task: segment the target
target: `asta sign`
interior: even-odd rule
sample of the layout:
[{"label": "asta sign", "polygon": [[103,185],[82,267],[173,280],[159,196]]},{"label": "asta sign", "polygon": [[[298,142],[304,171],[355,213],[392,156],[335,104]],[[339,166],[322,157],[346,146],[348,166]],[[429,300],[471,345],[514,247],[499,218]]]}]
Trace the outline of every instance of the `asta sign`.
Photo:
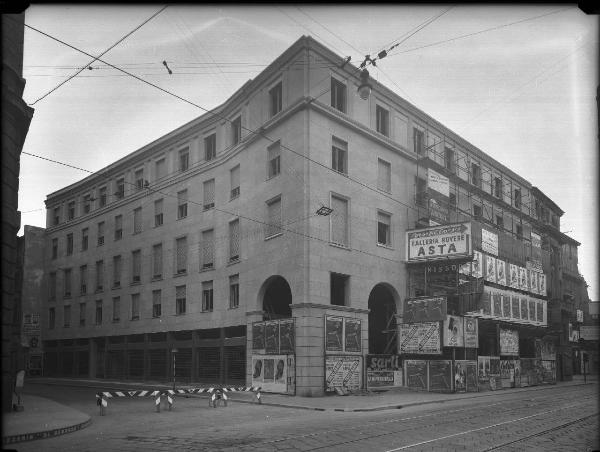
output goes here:
[{"label": "asta sign", "polygon": [[407,231],[407,263],[433,260],[462,258],[472,255],[471,236],[471,223],[460,223],[458,224],[446,225]]}]

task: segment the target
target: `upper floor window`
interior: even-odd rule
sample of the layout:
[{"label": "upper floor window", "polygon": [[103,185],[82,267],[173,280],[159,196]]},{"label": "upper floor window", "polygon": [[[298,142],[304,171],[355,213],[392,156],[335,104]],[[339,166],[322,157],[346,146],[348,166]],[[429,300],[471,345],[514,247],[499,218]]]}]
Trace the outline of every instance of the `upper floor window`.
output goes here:
[{"label": "upper floor window", "polygon": [[268,165],[268,179],[276,176],[280,174],[280,165],[281,157],[280,142],[278,141],[268,147],[267,151]]},{"label": "upper floor window", "polygon": [[281,196],[277,196],[277,197],[267,202],[267,222],[265,230],[265,239],[281,233],[282,217]]},{"label": "upper floor window", "polygon": [[495,177],[494,179],[494,183],[493,188],[494,192],[493,193],[495,197],[500,198],[502,197],[502,181],[500,177]]},{"label": "upper floor window", "polygon": [[162,248],[162,244],[154,244],[153,249],[152,261],[153,271],[153,279],[158,279],[162,278],[163,267],[162,258],[163,253]]},{"label": "upper floor window", "polygon": [[186,287],[187,286],[183,285],[181,286],[177,286],[176,289],[176,314],[178,315],[182,315],[186,313]]},{"label": "upper floor window", "polygon": [[88,249],[89,235],[89,230],[88,228],[84,228],[83,230],[82,228],[82,238],[81,247],[82,251],[86,251]]},{"label": "upper floor window", "polygon": [[103,289],[104,277],[104,262],[101,260],[96,262],[96,292],[104,290]]},{"label": "upper floor window", "polygon": [[189,167],[189,150],[190,149],[186,148],[179,152],[179,171],[182,172],[186,171]]},{"label": "upper floor window", "polygon": [[112,322],[116,323],[120,321],[120,317],[121,307],[120,297],[116,296],[118,297],[113,297],[112,302]]},{"label": "upper floor window", "polygon": [[273,117],[282,110],[282,82],[278,82],[274,87],[269,90],[270,112],[270,116]]},{"label": "upper floor window", "polygon": [[427,188],[427,181],[423,178],[415,177],[416,191],[416,196],[415,203],[419,206],[426,206],[428,197]]},{"label": "upper floor window", "polygon": [[67,209],[68,215],[68,220],[73,220],[75,217],[75,201],[72,201],[68,203],[68,211]]},{"label": "upper floor window", "polygon": [[378,105],[376,107],[376,131],[386,136],[389,136],[389,111]]},{"label": "upper floor window", "polygon": [[118,288],[116,287],[120,287],[121,284],[120,284],[122,272],[122,260],[121,255],[116,255],[118,256],[113,256],[113,287]]},{"label": "upper floor window", "polygon": [[473,214],[474,218],[479,219],[483,218],[482,217],[482,208],[480,205],[474,204],[473,207]]},{"label": "upper floor window", "polygon": [[229,305],[230,309],[234,309],[239,307],[239,275],[237,274],[229,277],[229,285],[230,289],[229,300]]},{"label": "upper floor window", "polygon": [[230,199],[234,199],[240,196],[240,164],[230,170],[230,184],[231,188],[230,193]]},{"label": "upper floor window", "polygon": [[84,295],[85,294],[87,293],[87,265],[83,265],[81,266],[80,267],[80,294]]},{"label": "upper floor window", "polygon": [[332,142],[332,169],[339,172],[343,174],[348,174],[347,159],[348,147],[346,142],[333,137]]},{"label": "upper floor window", "polygon": [[134,250],[136,251],[132,251],[132,283],[137,283],[141,281],[141,250]]},{"label": "upper floor window", "polygon": [[242,133],[241,120],[241,116],[239,116],[234,119],[231,122],[232,146],[237,144],[241,141]]},{"label": "upper floor window", "polygon": [[70,305],[66,305],[63,309],[63,325],[66,329],[70,327],[71,319],[71,307]]},{"label": "upper floor window", "polygon": [[175,260],[176,270],[176,274],[182,274],[187,272],[187,237],[182,237],[177,239],[176,240],[175,245],[176,253]]},{"label": "upper floor window", "polygon": [[214,159],[216,156],[216,134],[214,133],[204,138],[205,156],[205,160],[209,161],[210,160]]},{"label": "upper floor window", "polygon": [[516,225],[516,234],[518,239],[521,240],[522,240],[523,236],[523,229],[522,225]]},{"label": "upper floor window", "polygon": [[56,272],[53,272],[49,273],[49,301],[55,301],[56,299],[57,287],[57,274]]},{"label": "upper floor window", "polygon": [[471,183],[476,186],[480,188],[481,188],[481,170],[479,165],[475,163],[471,163]]},{"label": "upper floor window", "polygon": [[418,155],[424,155],[425,153],[425,136],[424,131],[414,128],[413,131],[413,136],[414,152]]},{"label": "upper floor window", "polygon": [[502,215],[496,215],[496,224],[500,229],[504,229],[504,219]]},{"label": "upper floor window", "polygon": [[213,229],[202,231],[202,247],[201,266],[200,270],[213,268],[214,264],[214,234]]},{"label": "upper floor window", "polygon": [[124,178],[118,178],[116,182],[116,190],[115,195],[117,199],[121,199],[124,197],[125,191],[125,182]]},{"label": "upper floor window", "polygon": [[515,188],[514,191],[514,206],[517,208],[521,208],[521,190],[517,188]]},{"label": "upper floor window", "polygon": [[391,246],[391,215],[383,212],[378,212],[377,217],[377,243],[381,245]]},{"label": "upper floor window", "polygon": [[378,158],[378,167],[377,188],[388,193],[391,193],[391,164],[388,162]]},{"label": "upper floor window", "polygon": [[54,238],[53,240],[52,238],[52,259],[56,259],[58,256],[58,238]]},{"label": "upper floor window", "polygon": [[203,182],[203,210],[208,210],[214,208],[215,204],[215,179],[211,179]]},{"label": "upper floor window", "polygon": [[153,306],[152,314],[153,318],[156,318],[161,317],[162,312],[161,291],[162,290],[154,290],[152,293],[152,301],[153,303],[152,308]]},{"label": "upper floor window", "polygon": [[60,207],[57,207],[53,209],[53,225],[58,225],[60,222]]},{"label": "upper floor window", "polygon": [[342,112],[346,113],[346,85],[332,77],[331,80],[331,106],[336,109]]},{"label": "upper floor window", "polygon": [[456,165],[455,158],[455,154],[454,150],[448,147],[445,147],[445,165],[446,169],[453,173],[455,173]]},{"label": "upper floor window", "polygon": [[202,312],[209,312],[213,311],[213,281],[207,281],[202,283]]},{"label": "upper floor window", "polygon": [[107,202],[107,188],[105,187],[101,187],[99,190],[99,207],[103,207],[106,206]]},{"label": "upper floor window", "polygon": [[229,261],[234,261],[239,260],[240,256],[240,228],[239,219],[235,219],[229,223]]},{"label": "upper floor window", "polygon": [[91,195],[88,194],[84,196],[83,201],[83,213],[86,214],[90,212],[91,210]]},{"label": "upper floor window", "polygon": [[331,204],[332,212],[330,216],[331,226],[331,242],[340,245],[347,247],[349,244],[348,217],[348,200],[343,198],[332,195],[331,198]]},{"label": "upper floor window", "polygon": [[74,246],[73,233],[71,233],[67,234],[66,254],[68,255],[72,255]]},{"label": "upper floor window", "polygon": [[155,179],[157,180],[162,178],[167,175],[166,174],[166,162],[165,158],[160,158],[162,159],[157,160],[155,164]]},{"label": "upper floor window", "polygon": [[139,207],[133,210],[133,232],[134,234],[141,233],[142,229],[142,209],[143,208]]},{"label": "upper floor window", "polygon": [[161,226],[163,223],[163,201],[164,200],[160,199],[155,201],[154,205],[155,209],[154,215],[155,223],[155,227]]},{"label": "upper floor window", "polygon": [[95,312],[95,324],[97,325],[101,325],[102,323],[103,303],[100,299],[96,301]]},{"label": "upper floor window", "polygon": [[100,222],[99,224],[98,222],[97,229],[98,232],[97,237],[97,246],[101,246],[104,245],[104,228],[105,224],[104,222]]},{"label": "upper floor window", "polygon": [[50,329],[54,329],[55,327],[55,320],[56,322],[55,313],[55,309],[54,307],[50,307],[48,311],[48,328]]},{"label": "upper floor window", "polygon": [[116,216],[115,217],[115,221],[114,240],[117,241],[121,239],[122,239],[123,231],[122,219],[122,215],[118,215]]},{"label": "upper floor window", "polygon": [[131,319],[132,321],[139,320],[140,316],[140,295],[141,294],[137,293],[131,295]]},{"label": "upper floor window", "polygon": [[188,206],[187,202],[188,194],[187,190],[183,190],[177,193],[178,206],[177,215],[177,219],[181,219],[187,217],[188,211]]},{"label": "upper floor window", "polygon": [[64,269],[64,297],[67,298],[71,297],[72,287],[72,271],[69,267],[69,269]]},{"label": "upper floor window", "polygon": [[79,306],[79,310],[80,314],[79,319],[79,325],[81,326],[85,326],[86,320],[86,303],[80,303]]},{"label": "upper floor window", "polygon": [[144,172],[143,168],[135,171],[134,176],[136,189],[140,190],[144,188]]}]

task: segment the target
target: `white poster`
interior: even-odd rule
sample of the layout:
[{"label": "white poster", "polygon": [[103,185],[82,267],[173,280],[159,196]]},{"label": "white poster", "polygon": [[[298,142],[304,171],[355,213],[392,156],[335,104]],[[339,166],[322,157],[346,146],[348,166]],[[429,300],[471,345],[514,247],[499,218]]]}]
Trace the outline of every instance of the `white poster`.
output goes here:
[{"label": "white poster", "polygon": [[429,188],[449,198],[449,178],[442,175],[431,169],[428,169],[428,188]]},{"label": "white poster", "polygon": [[542,273],[541,272],[538,276],[538,282],[539,294],[543,296],[547,296],[546,289],[546,275]]},{"label": "white poster", "polygon": [[252,386],[261,387],[263,391],[277,393],[288,393],[288,374],[291,373],[289,368],[294,360],[289,360],[287,355],[252,355]]},{"label": "white poster", "polygon": [[444,346],[453,347],[464,347],[464,326],[463,317],[455,316],[451,315],[447,315],[444,321],[444,325],[443,336]]},{"label": "white poster", "polygon": [[483,255],[482,253],[478,251],[474,251],[474,258],[472,264],[472,271],[471,276],[475,277],[476,278],[482,278],[483,276]]},{"label": "white poster", "polygon": [[337,388],[343,387],[352,390],[356,390],[362,388],[362,376],[363,372],[362,365],[362,357],[349,355],[339,356],[328,355],[325,359],[325,367],[326,391],[333,391]]},{"label": "white poster", "polygon": [[532,231],[531,234],[531,243],[532,247],[541,249],[541,236],[536,233]]},{"label": "white poster", "polygon": [[533,293],[537,294],[539,293],[538,282],[538,272],[532,270],[528,270],[529,275],[529,279],[530,291]]},{"label": "white poster", "polygon": [[496,281],[496,260],[493,256],[485,255],[486,266],[486,270],[485,279],[488,281],[495,283]]},{"label": "white poster", "polygon": [[486,230],[482,228],[481,232],[482,236],[482,250],[495,256],[498,256],[498,235],[492,232]]},{"label": "white poster", "polygon": [[528,286],[527,273],[526,268],[522,267],[518,267],[519,281],[519,287],[517,287],[521,290],[527,291],[528,290]]},{"label": "white poster", "polygon": [[518,289],[519,287],[519,282],[518,267],[514,264],[509,264],[509,285],[510,287]]},{"label": "white poster", "polygon": [[506,286],[507,284],[506,266],[506,262],[502,260],[498,259],[496,259],[496,280],[497,284],[503,285]]}]

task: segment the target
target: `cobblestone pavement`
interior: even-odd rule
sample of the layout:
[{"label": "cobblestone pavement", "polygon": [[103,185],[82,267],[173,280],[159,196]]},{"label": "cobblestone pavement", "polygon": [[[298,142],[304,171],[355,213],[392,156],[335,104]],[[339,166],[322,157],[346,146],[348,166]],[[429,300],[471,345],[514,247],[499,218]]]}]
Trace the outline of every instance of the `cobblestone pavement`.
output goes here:
[{"label": "cobblestone pavement", "polygon": [[64,388],[47,388],[47,396],[92,415],[93,424],[84,430],[60,437],[18,444],[19,451],[161,451],[165,450],[288,451],[329,450],[336,451],[412,451],[497,450],[502,452],[527,450],[542,451],[582,451],[600,449],[598,438],[598,385],[558,386],[541,391],[499,394],[483,399],[468,399],[378,412],[324,412],[232,402],[227,407],[209,408],[205,398],[176,398],[173,411],[155,413],[152,399],[110,399],[107,416],[100,416],[94,400],[89,400],[90,389],[78,388],[59,394]]}]

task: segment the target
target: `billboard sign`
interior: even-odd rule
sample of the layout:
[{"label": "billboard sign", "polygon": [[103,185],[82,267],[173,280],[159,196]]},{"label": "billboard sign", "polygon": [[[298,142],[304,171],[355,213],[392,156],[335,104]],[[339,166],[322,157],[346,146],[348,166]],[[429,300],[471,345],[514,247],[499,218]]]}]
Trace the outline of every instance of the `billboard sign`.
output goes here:
[{"label": "billboard sign", "polygon": [[428,177],[428,188],[437,192],[441,194],[446,197],[449,197],[450,184],[449,183],[449,178],[431,169],[427,169]]},{"label": "billboard sign", "polygon": [[361,377],[362,373],[361,356],[350,355],[336,356],[328,355],[325,359],[325,369],[326,391],[333,391],[337,388],[343,387],[348,389],[355,390],[360,389],[362,384]]},{"label": "billboard sign", "polygon": [[261,387],[263,391],[277,393],[289,393],[293,385],[292,378],[294,374],[294,357],[286,355],[269,355],[257,354],[252,356],[252,386]]},{"label": "billboard sign", "polygon": [[482,227],[481,234],[481,243],[482,251],[489,253],[495,256],[498,256],[498,235],[483,228]]},{"label": "billboard sign", "polygon": [[400,324],[400,353],[405,354],[441,354],[440,322],[426,322],[424,323]]},{"label": "billboard sign", "polygon": [[388,354],[384,355],[366,355],[366,365],[367,387],[402,386],[402,369],[400,355],[395,355]]},{"label": "billboard sign", "polygon": [[500,355],[519,355],[519,336],[518,331],[514,330],[509,330],[501,328],[500,331]]},{"label": "billboard sign", "polygon": [[600,338],[600,327],[598,326],[582,326],[584,325],[580,326],[580,338],[585,339],[583,340],[598,341]]},{"label": "billboard sign", "polygon": [[463,317],[448,315],[444,321],[444,327],[443,340],[444,346],[453,347],[464,347],[464,328]]},{"label": "billboard sign", "polygon": [[464,346],[468,348],[478,348],[478,321],[476,318],[466,317],[464,319]]},{"label": "billboard sign", "polygon": [[406,299],[404,309],[404,314],[403,318],[405,323],[416,323],[436,321],[442,321],[445,319],[447,311],[447,301],[445,297],[425,297],[423,298]]},{"label": "billboard sign", "polygon": [[414,230],[406,231],[407,253],[406,261],[410,263],[415,262],[445,259],[463,258],[472,255],[471,238],[471,223],[460,223],[458,224],[446,225]]}]

